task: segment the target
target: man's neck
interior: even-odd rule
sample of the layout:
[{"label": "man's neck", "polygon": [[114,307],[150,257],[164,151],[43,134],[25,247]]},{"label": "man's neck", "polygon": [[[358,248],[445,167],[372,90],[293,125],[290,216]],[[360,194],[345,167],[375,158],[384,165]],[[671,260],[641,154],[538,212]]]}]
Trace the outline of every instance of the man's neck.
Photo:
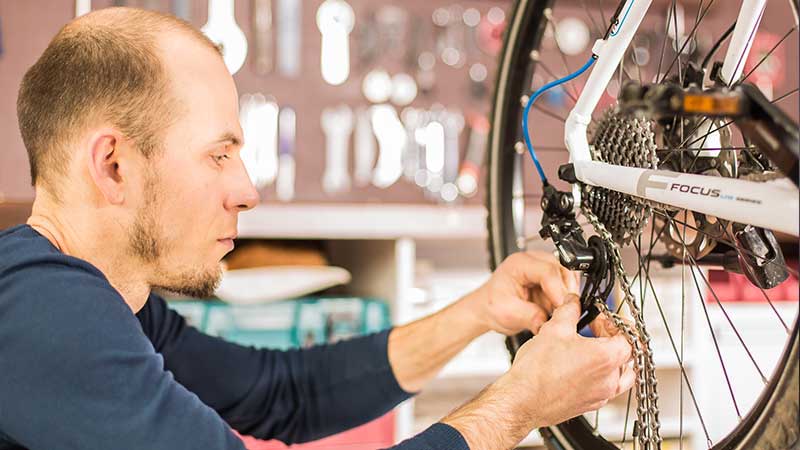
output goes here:
[{"label": "man's neck", "polygon": [[[136,313],[144,306],[150,293],[150,289],[141,266],[131,267],[131,259],[121,254],[109,253],[115,251],[124,253],[127,243],[115,240],[113,232],[106,227],[98,227],[95,222],[83,220],[89,214],[79,214],[57,213],[60,209],[51,206],[37,196],[31,215],[26,222],[63,253],[87,261],[99,269],[106,277],[111,285],[118,291],[132,311]],[[112,221],[114,227],[120,225]]]}]

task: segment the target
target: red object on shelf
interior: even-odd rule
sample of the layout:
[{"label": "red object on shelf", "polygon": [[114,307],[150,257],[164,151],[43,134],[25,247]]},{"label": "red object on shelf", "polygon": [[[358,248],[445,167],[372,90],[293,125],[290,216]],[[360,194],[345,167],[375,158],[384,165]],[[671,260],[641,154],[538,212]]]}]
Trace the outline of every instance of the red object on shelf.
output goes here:
[{"label": "red object on shelf", "polygon": [[[796,302],[800,301],[800,285],[797,278],[792,275],[785,281],[773,289],[763,291],[754,285],[743,275],[717,270],[711,270],[708,277],[710,285],[720,302],[766,302],[765,292],[771,302],[791,301]],[[716,301],[711,291],[707,290],[705,297],[706,303],[715,303]],[[796,268],[796,264],[789,263],[790,267]]]},{"label": "red object on shelf", "polygon": [[241,437],[247,450],[283,450],[287,449],[298,450],[374,450],[378,448],[385,448],[394,445],[394,412],[392,411],[373,421],[348,431],[316,441],[288,446],[276,440],[265,441],[247,436]]}]

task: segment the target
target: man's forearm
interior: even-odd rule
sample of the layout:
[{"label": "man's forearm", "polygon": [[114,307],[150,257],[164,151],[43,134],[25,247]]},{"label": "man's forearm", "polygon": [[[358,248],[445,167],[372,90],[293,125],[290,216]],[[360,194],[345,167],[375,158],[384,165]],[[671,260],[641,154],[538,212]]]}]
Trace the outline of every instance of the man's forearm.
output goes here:
[{"label": "man's forearm", "polygon": [[450,425],[461,433],[471,450],[493,450],[510,449],[517,445],[532,429],[544,425],[540,419],[531,416],[530,408],[520,403],[522,397],[518,391],[514,392],[514,387],[518,388],[522,385],[511,380],[512,374],[506,374],[482,391],[476,398],[457,409],[444,418],[440,422]]},{"label": "man's forearm", "polygon": [[479,309],[475,303],[480,300],[473,294],[469,294],[457,302],[438,312],[409,324],[393,329],[389,337],[388,346],[388,357],[398,382],[403,389],[409,392],[417,392],[440,371],[443,366],[475,338],[485,333],[489,329],[476,313]]}]

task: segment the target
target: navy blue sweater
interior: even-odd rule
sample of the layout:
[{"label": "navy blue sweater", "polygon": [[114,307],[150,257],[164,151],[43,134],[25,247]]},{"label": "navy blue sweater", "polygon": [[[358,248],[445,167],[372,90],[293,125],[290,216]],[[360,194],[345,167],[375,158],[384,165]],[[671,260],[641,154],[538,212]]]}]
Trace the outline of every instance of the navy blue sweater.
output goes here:
[{"label": "navy blue sweater", "polygon": [[[85,261],[64,254],[31,227],[24,225],[0,231],[0,449],[151,450],[244,449],[231,429],[263,439],[277,439],[287,443],[311,441],[360,425],[382,415],[409,396],[397,383],[387,358],[388,331],[333,344],[299,350],[279,351],[240,346],[204,334],[191,327],[158,296],[152,293],[143,309],[135,316],[99,270]],[[394,447],[398,449],[469,450],[462,436],[454,428],[438,423],[417,436]]]}]

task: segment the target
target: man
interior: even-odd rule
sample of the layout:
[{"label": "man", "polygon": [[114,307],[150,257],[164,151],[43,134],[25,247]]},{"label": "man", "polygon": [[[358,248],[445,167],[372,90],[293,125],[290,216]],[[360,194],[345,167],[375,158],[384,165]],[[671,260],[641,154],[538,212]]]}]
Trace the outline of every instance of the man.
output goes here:
[{"label": "man", "polygon": [[162,288],[200,298],[212,294],[220,276],[220,260],[232,247],[239,212],[255,207],[259,199],[239,156],[242,141],[235,86],[215,45],[187,24],[165,15],[132,9],[114,8],[94,12],[65,25],[21,82],[17,117],[30,160],[36,199],[28,223],[0,233],[0,449],[170,449],[242,449],[242,444],[231,431],[291,443],[317,439],[375,419],[418,390],[474,338],[490,330],[511,334],[528,328],[538,335],[521,349],[511,369],[474,399],[417,436],[398,445],[398,449],[494,450],[514,447],[532,428],[553,424],[598,407],[631,386],[630,348],[621,334],[588,340],[574,333],[579,314],[576,279],[544,254],[522,253],[508,257],[486,284],[437,314],[385,332],[327,346],[283,352],[241,347],[204,335],[186,325],[151,289]]}]

